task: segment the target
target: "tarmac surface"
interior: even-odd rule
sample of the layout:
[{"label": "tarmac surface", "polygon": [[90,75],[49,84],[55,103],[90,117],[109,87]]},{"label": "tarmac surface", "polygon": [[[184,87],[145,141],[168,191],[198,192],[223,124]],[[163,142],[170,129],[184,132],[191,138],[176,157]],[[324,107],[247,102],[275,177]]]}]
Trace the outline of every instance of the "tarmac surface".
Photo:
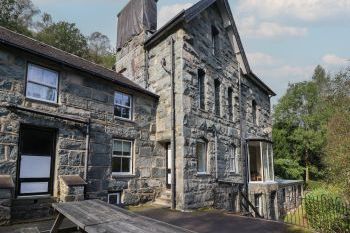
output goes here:
[{"label": "tarmac surface", "polygon": [[206,210],[191,212],[185,212],[175,211],[165,208],[156,207],[152,208],[148,207],[144,208],[140,207],[141,208],[131,208],[132,211],[145,216],[174,225],[200,233],[211,233],[215,232],[224,233],[290,233],[301,233],[306,231],[281,223],[273,221],[269,221],[255,218],[245,217],[228,213],[218,210]]}]

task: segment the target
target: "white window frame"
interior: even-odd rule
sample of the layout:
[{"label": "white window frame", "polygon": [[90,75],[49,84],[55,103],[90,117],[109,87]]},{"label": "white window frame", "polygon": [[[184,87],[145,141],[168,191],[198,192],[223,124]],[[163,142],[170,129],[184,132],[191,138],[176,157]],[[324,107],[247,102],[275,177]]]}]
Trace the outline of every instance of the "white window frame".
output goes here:
[{"label": "white window frame", "polygon": [[[133,96],[129,94],[119,91],[115,91],[114,96],[114,107],[118,107],[127,108],[130,110],[129,117],[130,118],[121,117],[123,116],[118,116],[114,114],[115,117],[119,119],[121,119],[132,120],[133,118]],[[130,99],[130,106],[123,105],[121,104],[117,104],[115,100],[116,100],[116,98],[117,94],[121,94],[123,96],[128,96]]]},{"label": "white window frame", "polygon": [[238,174],[238,166],[237,162],[238,164],[237,155],[237,147],[233,145],[230,148],[230,154],[229,161],[230,169],[230,173],[233,173]]},{"label": "white window frame", "polygon": [[[203,140],[198,140],[200,141],[197,141],[196,146],[196,150],[197,166],[197,174],[208,174],[208,144],[207,142]],[[205,157],[205,171],[199,171],[199,162],[198,149],[197,151],[198,144],[200,144],[204,145],[204,154],[202,154],[202,156],[204,155]]]},{"label": "white window frame", "polygon": [[[129,140],[121,139],[114,138],[116,139],[113,139],[112,152],[112,159],[115,158],[129,158],[130,160],[130,166],[129,164],[130,171],[128,172],[112,172],[112,175],[132,175],[133,173],[133,157],[134,159],[133,152],[134,152],[133,145],[133,141]],[[114,155],[114,151],[113,149],[115,141],[128,142],[130,142],[131,143],[130,148],[130,156],[116,155]],[[113,166],[113,162],[111,165],[111,166]],[[113,167],[112,167],[112,171],[113,169]]]},{"label": "white window frame", "polygon": [[[108,204],[114,205],[118,205],[122,204],[121,199],[121,192],[117,192],[113,193],[108,193]],[[110,202],[110,197],[112,196],[116,196],[117,198],[117,204],[114,204]]]},{"label": "white window frame", "polygon": [[[42,66],[37,65],[30,63],[27,64],[26,84],[26,98],[51,103],[57,103],[58,101],[58,90],[59,76],[59,72],[56,71],[51,69],[46,68]],[[29,73],[30,67],[35,67],[42,70],[46,70],[50,72],[55,73],[57,78],[56,81],[56,85],[52,85],[41,83],[37,81],[31,80],[29,80]],[[29,83],[48,88],[54,89],[55,91],[55,98],[53,101],[41,98],[38,98],[33,96],[29,96],[28,89],[29,91]]]}]

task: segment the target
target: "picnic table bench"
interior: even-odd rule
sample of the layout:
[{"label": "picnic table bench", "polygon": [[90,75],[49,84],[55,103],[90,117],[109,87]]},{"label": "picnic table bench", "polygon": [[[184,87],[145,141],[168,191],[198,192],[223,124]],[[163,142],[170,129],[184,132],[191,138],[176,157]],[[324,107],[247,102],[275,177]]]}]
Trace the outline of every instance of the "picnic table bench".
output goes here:
[{"label": "picnic table bench", "polygon": [[52,204],[53,208],[59,213],[50,232],[53,233],[57,233],[60,225],[65,217],[75,224],[81,229],[89,233],[113,233],[117,232],[126,233],[182,233],[187,232],[185,233],[194,232],[178,227],[153,219],[142,216],[113,205],[108,204],[100,200],[87,200],[87,201],[60,203],[56,203]]}]

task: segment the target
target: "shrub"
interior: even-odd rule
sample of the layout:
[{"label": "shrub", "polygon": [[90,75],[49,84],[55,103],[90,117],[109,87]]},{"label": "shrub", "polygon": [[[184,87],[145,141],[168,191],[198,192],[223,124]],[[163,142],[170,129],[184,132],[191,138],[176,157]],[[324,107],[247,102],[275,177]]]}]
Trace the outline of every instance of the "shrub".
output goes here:
[{"label": "shrub", "polygon": [[337,194],[334,190],[328,190],[321,188],[319,188],[307,194],[305,198],[305,206],[306,216],[309,226],[318,231],[328,233],[343,233],[350,232],[350,219],[347,217],[350,217],[350,209]]}]

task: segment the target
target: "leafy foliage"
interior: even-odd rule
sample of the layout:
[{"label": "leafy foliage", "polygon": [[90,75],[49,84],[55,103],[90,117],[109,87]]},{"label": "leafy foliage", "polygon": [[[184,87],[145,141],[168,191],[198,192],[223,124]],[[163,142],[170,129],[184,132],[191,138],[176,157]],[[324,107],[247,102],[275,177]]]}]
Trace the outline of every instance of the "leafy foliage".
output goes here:
[{"label": "leafy foliage", "polygon": [[350,214],[350,209],[342,200],[333,190],[327,190],[323,188],[319,188],[307,194],[305,198],[305,211],[307,220],[309,225],[314,229],[321,232],[340,233],[350,232],[350,223],[347,219],[347,215]]},{"label": "leafy foliage", "polygon": [[286,93],[281,99],[275,109],[273,132],[275,159],[275,171],[277,176],[289,179],[297,179],[304,168],[307,179],[309,172],[313,180],[322,180],[339,188],[343,198],[350,202],[350,68],[332,76],[328,75],[322,67],[317,66],[311,81],[298,83],[291,85]]},{"label": "leafy foliage", "polygon": [[111,69],[115,63],[115,54],[111,48],[109,38],[99,32],[92,33],[89,37],[85,36],[75,24],[63,21],[57,22],[53,22],[51,15],[43,13],[40,21],[36,22],[32,19],[40,13],[40,10],[36,8],[30,0],[0,0],[0,25],[15,31],[34,38],[57,48],[84,58]]},{"label": "leafy foliage", "polygon": [[73,24],[65,22],[57,22],[59,23],[54,23],[45,28],[36,35],[37,39],[43,42],[65,51],[76,55],[84,58],[88,58],[87,40],[77,27]]},{"label": "leafy foliage", "polygon": [[0,25],[10,29],[19,33],[25,34],[30,36],[32,33],[29,28],[33,26],[33,17],[41,12],[37,9],[30,0],[0,0]]},{"label": "leafy foliage", "polygon": [[275,169],[275,173],[284,178],[285,179],[292,179],[301,180],[303,179],[304,169],[305,168],[301,167],[297,161],[291,159],[287,159],[279,158],[275,160],[275,165],[274,163]]},{"label": "leafy foliage", "polygon": [[330,91],[332,94],[327,100],[328,107],[333,109],[333,114],[330,118],[327,124],[327,138],[328,142],[326,148],[327,153],[324,159],[327,167],[328,180],[334,184],[341,188],[343,196],[350,202],[350,70],[336,74],[334,81],[330,87]]},{"label": "leafy foliage", "polygon": [[[323,174],[317,171],[323,168],[321,157],[324,155],[325,137],[325,123],[327,118],[325,114],[320,114],[321,105],[320,101],[323,97],[324,90],[329,79],[325,71],[321,66],[316,67],[312,81],[306,82],[302,82],[290,85],[285,95],[280,100],[278,104],[275,108],[273,134],[275,158],[282,158],[297,161],[299,165],[293,163],[293,169],[300,171],[305,167],[306,179],[307,181],[310,172],[313,178],[318,178]],[[292,169],[292,166],[280,166],[277,174],[285,178],[290,178],[289,174],[295,174],[295,170],[287,171],[282,169]]]}]

